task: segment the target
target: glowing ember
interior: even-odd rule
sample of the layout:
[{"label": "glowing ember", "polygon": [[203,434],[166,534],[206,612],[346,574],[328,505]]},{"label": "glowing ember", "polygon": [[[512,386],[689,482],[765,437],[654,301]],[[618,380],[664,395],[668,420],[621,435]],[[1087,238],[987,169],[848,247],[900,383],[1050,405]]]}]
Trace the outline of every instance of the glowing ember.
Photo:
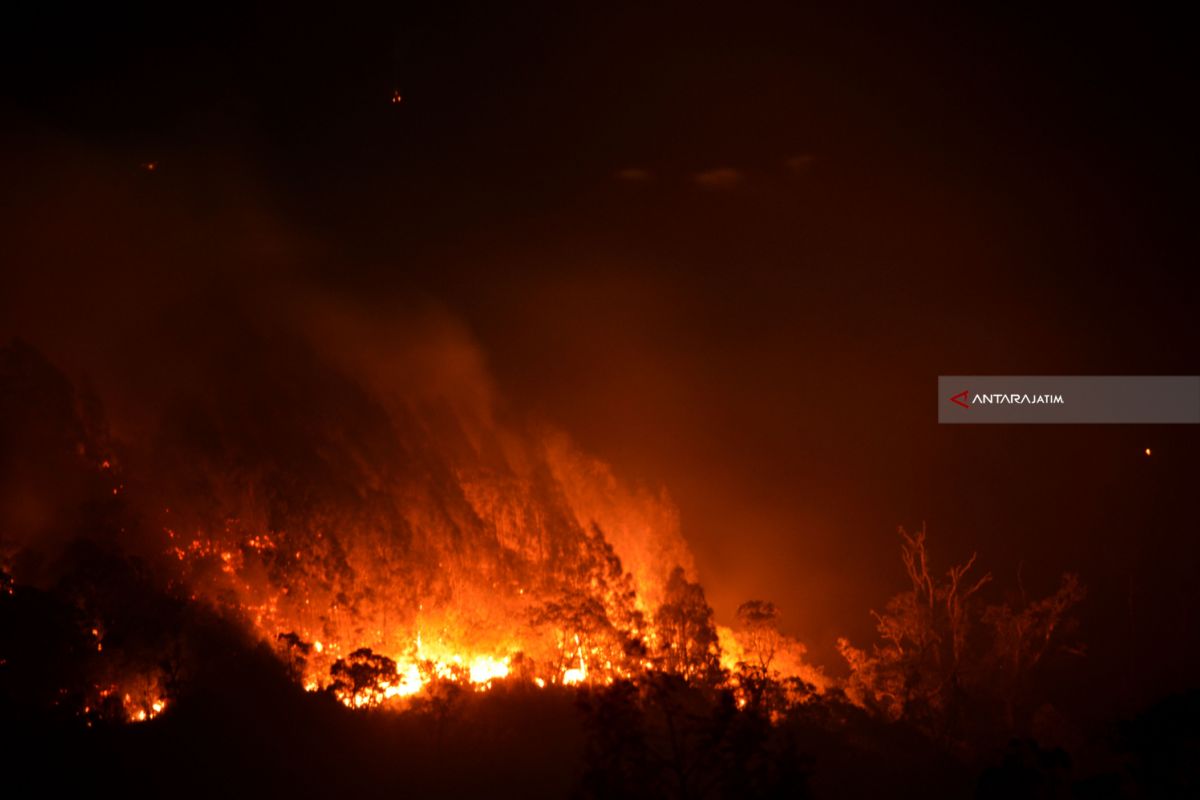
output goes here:
[{"label": "glowing ember", "polygon": [[123,687],[116,685],[98,686],[80,711],[90,725],[93,720],[101,719],[116,720],[132,723],[144,722],[155,718],[164,712],[168,704],[159,680],[155,678],[133,679]]}]

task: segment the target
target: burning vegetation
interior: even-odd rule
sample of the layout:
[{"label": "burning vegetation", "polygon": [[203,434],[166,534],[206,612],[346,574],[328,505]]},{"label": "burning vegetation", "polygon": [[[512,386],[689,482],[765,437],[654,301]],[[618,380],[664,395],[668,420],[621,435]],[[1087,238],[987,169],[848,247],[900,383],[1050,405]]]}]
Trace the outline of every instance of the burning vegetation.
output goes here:
[{"label": "burning vegetation", "polygon": [[355,710],[392,709],[437,721],[468,696],[575,695],[585,716],[590,767],[582,779],[601,794],[634,784],[671,791],[704,785],[751,768],[773,787],[801,780],[796,721],[834,731],[865,720],[909,726],[940,746],[960,749],[1026,729],[1043,703],[1035,676],[1045,660],[1082,656],[1069,616],[1085,592],[1074,574],[1045,598],[983,602],[993,578],[976,570],[976,557],[943,571],[933,565],[924,533],[901,533],[901,557],[911,585],[875,614],[879,639],[865,650],[842,639],[840,677],[806,662],[805,646],[780,631],[776,605],[763,599],[742,603],[733,629],[719,625],[694,574],[674,507],[663,493],[627,486],[559,433],[500,425],[486,405],[381,390],[378,383],[301,346],[278,347],[250,337],[230,365],[196,392],[176,394],[152,422],[149,440],[132,442],[114,434],[98,403],[23,342],[0,349],[4,450],[3,627],[0,684],[9,709],[105,726],[170,718],[176,704],[203,694],[208,675],[239,670],[230,659],[266,660],[305,692]]},{"label": "burning vegetation", "polygon": [[[158,422],[150,448],[130,446],[111,436],[96,401],[88,400],[32,349],[18,342],[2,352],[13,444],[47,462],[44,483],[11,493],[12,522],[3,550],[7,569],[30,586],[57,579],[76,524],[92,529],[83,539],[122,549],[170,596],[238,620],[282,658],[304,689],[330,694],[351,708],[397,705],[444,682],[483,692],[501,680],[548,686],[603,686],[661,671],[713,686],[727,681],[744,655],[738,634],[717,628],[680,533],[677,513],[666,495],[622,485],[605,465],[579,452],[562,434],[546,431],[521,435],[446,399],[384,398],[305,351],[286,358],[250,355],[268,391],[270,407],[256,408],[244,389],[176,398]],[[129,668],[129,681],[97,680],[84,714],[122,702],[123,717],[142,721],[160,713],[169,701],[162,689],[167,678]],[[96,660],[115,664],[124,654],[109,629],[119,622],[101,613],[85,621]],[[76,491],[69,521],[57,494]],[[9,474],[23,477],[25,464],[13,463]]]}]

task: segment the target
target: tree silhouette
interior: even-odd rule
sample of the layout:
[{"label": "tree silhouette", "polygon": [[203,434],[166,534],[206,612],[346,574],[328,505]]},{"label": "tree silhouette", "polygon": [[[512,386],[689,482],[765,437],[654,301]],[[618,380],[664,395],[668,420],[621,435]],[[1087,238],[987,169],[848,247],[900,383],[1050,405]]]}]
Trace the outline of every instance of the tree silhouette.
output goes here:
[{"label": "tree silhouette", "polygon": [[912,588],[891,598],[882,612],[873,612],[880,641],[868,652],[853,646],[845,639],[839,640],[839,649],[852,671],[845,690],[852,702],[893,719],[908,719],[938,739],[960,738],[968,705],[974,708],[999,692],[1004,700],[1006,724],[1013,725],[1013,706],[1030,673],[1067,627],[1065,613],[1084,597],[1077,575],[1064,576],[1063,584],[1054,594],[1015,609],[1007,605],[982,606],[978,592],[992,581],[991,573],[976,577],[970,576],[977,559],[975,553],[963,564],[953,565],[939,578],[930,564],[924,529],[912,535],[901,528],[901,558]]},{"label": "tree silhouette", "polygon": [[[1017,609],[1007,604],[992,605],[984,612],[983,621],[992,627],[994,636],[991,654],[997,676],[996,685],[1003,696],[1006,722],[1011,727],[1015,721],[1016,707],[1038,665],[1052,648],[1075,624],[1067,615],[1068,611],[1085,598],[1086,592],[1077,574],[1067,573],[1062,576],[1059,588],[1052,594],[1042,599],[1027,601],[1022,597],[1025,604]],[[1073,653],[1082,654],[1082,647],[1069,646]]]},{"label": "tree silhouette", "polygon": [[338,659],[330,669],[333,691],[343,700],[350,698],[364,698],[372,702],[377,702],[383,699],[385,687],[396,680],[397,664],[393,659],[375,653],[369,648],[361,648],[351,653],[347,658]]}]

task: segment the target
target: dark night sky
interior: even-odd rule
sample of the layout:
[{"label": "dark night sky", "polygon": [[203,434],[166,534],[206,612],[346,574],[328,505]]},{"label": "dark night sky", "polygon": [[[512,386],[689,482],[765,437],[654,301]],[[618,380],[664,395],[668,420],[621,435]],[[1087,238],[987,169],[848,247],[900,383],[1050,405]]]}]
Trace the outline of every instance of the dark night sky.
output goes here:
[{"label": "dark night sky", "polygon": [[[735,10],[698,4],[513,11],[482,3],[333,11],[93,10],[90,17],[49,6],[3,27],[6,199],[10,213],[33,197],[91,195],[99,176],[119,176],[120,195],[150,219],[169,207],[211,237],[255,242],[259,225],[289,241],[281,251],[262,245],[261,261],[285,260],[326,291],[365,304],[428,295],[465,320],[485,351],[509,413],[550,419],[627,475],[671,491],[711,600],[724,621],[748,595],[774,598],[789,626],[826,661],[835,635],[870,636],[869,610],[902,586],[895,526],[928,523],[934,548],[946,562],[980,551],[982,562],[1007,584],[1022,561],[1026,582],[1047,591],[1062,570],[1078,570],[1092,589],[1088,627],[1104,675],[1124,670],[1126,648],[1157,651],[1145,683],[1182,684],[1200,663],[1196,639],[1198,431],[1180,427],[937,427],[933,391],[937,374],[1196,374],[1200,369],[1195,263],[1195,53],[1181,20],[1138,11],[999,9],[974,15],[818,11],[768,3]],[[3,302],[3,334],[74,330],[16,292]],[[114,275],[114,292],[135,300],[140,290],[116,264],[77,268]],[[64,219],[64,233],[85,248],[95,229]],[[731,169],[729,185],[708,186],[697,175]],[[1118,625],[1134,631],[1133,645],[1105,634]],[[14,278],[42,268],[6,260]],[[138,165],[157,160],[152,186]]]}]

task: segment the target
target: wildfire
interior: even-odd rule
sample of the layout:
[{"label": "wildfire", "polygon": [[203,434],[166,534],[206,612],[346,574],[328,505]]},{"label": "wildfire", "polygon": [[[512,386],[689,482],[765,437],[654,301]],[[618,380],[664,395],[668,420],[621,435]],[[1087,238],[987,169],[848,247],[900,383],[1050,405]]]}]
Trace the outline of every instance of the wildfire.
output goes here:
[{"label": "wildfire", "polygon": [[[680,544],[677,516],[666,498],[627,490],[599,463],[582,457],[558,439],[533,456],[542,463],[534,473],[463,465],[449,471],[440,493],[459,498],[455,508],[401,483],[361,510],[355,504],[306,507],[304,515],[281,516],[242,498],[209,498],[213,511],[173,495],[154,505],[171,583],[182,595],[246,622],[262,641],[272,644],[305,691],[328,694],[350,709],[397,708],[449,686],[484,693],[501,684],[585,689],[664,672],[729,688],[742,708],[749,697],[737,674],[752,651],[733,631],[713,626],[703,592],[682,567],[664,568],[688,552]],[[165,680],[147,664],[130,665],[119,636],[106,641],[109,625],[99,620],[89,629],[104,680],[96,684],[82,711],[89,725],[100,719],[142,723],[160,716],[169,706]],[[795,653],[774,641],[772,650],[791,675],[807,668]],[[123,475],[112,459],[92,462],[123,494]]]},{"label": "wildfire", "polygon": [[[678,569],[669,582],[642,582],[647,594],[675,602],[655,607],[646,598],[598,526],[576,533],[575,548],[564,565],[531,564],[519,570],[519,579],[506,580],[489,562],[469,561],[455,565],[451,592],[434,590],[414,596],[398,593],[404,586],[382,577],[403,567],[386,547],[372,548],[361,561],[354,550],[338,552],[332,532],[316,532],[302,547],[284,530],[252,530],[242,518],[225,519],[221,535],[184,541],[175,528],[165,527],[168,554],[181,566],[186,583],[206,598],[240,598],[235,608],[290,663],[301,685],[310,692],[329,692],[349,708],[375,708],[397,704],[447,682],[484,693],[500,681],[515,681],[539,687],[605,685],[660,670],[675,671],[690,679],[736,671],[750,656],[733,631],[712,629],[711,641],[699,646],[688,637],[703,636],[705,615],[712,615],[699,588]],[[499,520],[497,534],[520,546],[530,535],[516,527],[531,518],[534,510],[512,508],[511,498],[475,485],[470,492],[481,515]],[[823,676],[800,662],[803,647],[791,652],[780,644],[778,664],[823,684]],[[334,554],[358,580],[339,585]],[[450,571],[448,555],[437,566]],[[480,590],[480,573],[488,576],[486,587]],[[371,541],[368,536],[354,536],[351,542]]]},{"label": "wildfire", "polygon": [[437,682],[454,682],[481,692],[504,680],[571,686],[608,683],[637,676],[658,665],[648,654],[664,641],[651,618],[666,592],[664,563],[687,554],[679,539],[677,514],[663,497],[633,492],[619,485],[603,465],[579,456],[561,441],[551,440],[542,452],[531,454],[544,464],[535,475],[463,464],[451,471],[451,487],[438,490],[462,499],[449,509],[403,484],[392,490],[397,499],[416,493],[419,499],[396,507],[385,493],[367,516],[338,506],[288,520],[288,527],[267,525],[268,515],[239,501],[241,511],[214,519],[188,512],[185,501],[171,502],[163,513],[164,550],[178,567],[177,581],[198,597],[242,616],[291,663],[301,685],[312,691],[331,691],[349,707],[370,707],[418,694]]},{"label": "wildfire", "polygon": [[[163,587],[180,600],[202,604],[227,620],[244,623],[259,640],[275,648],[301,687],[330,695],[351,708],[375,708],[439,690],[444,683],[483,693],[502,683],[535,687],[599,687],[663,672],[716,686],[738,666],[722,662],[723,642],[693,571],[675,507],[664,493],[624,485],[604,463],[583,455],[561,434],[518,434],[465,414],[386,407],[382,402],[318,418],[289,420],[280,430],[289,444],[276,453],[271,442],[232,439],[202,453],[190,451],[191,433],[163,431],[165,460],[152,476],[131,474],[124,459],[97,449],[81,451],[115,512],[131,508],[159,539],[142,543],[157,547]],[[99,612],[85,629],[98,676],[84,715],[140,722],[155,718],[167,707],[169,682],[146,672],[175,673],[169,655],[150,657],[154,642],[136,642]],[[172,634],[152,625],[141,629],[158,640]]]}]

